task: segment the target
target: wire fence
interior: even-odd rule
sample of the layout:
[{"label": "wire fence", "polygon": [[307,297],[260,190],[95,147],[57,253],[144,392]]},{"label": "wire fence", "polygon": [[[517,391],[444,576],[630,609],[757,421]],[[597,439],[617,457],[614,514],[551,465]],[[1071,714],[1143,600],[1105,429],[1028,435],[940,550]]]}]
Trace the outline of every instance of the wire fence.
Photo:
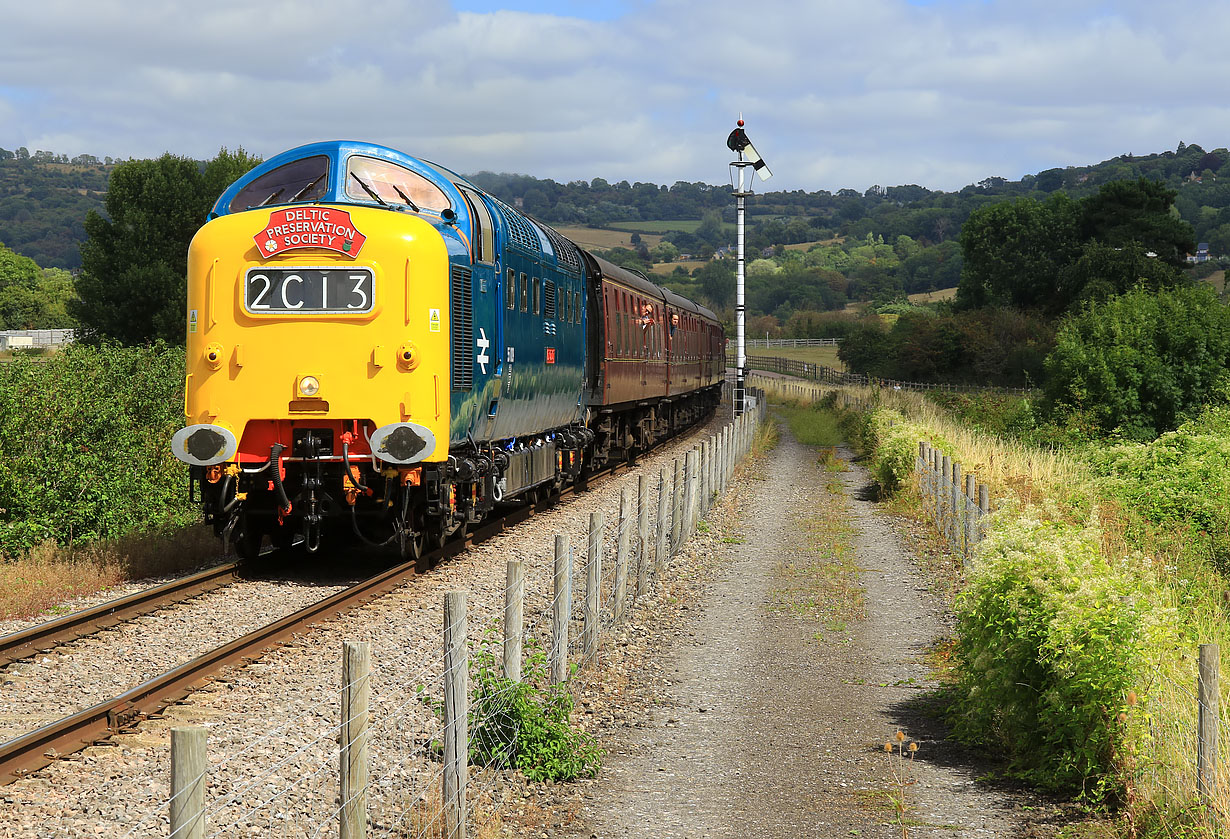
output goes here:
[{"label": "wire fence", "polygon": [[937,391],[962,393],[979,392],[1030,395],[1037,391],[1027,388],[1019,388],[939,383],[908,382],[840,371],[824,365],[794,359],[766,356],[747,356],[747,364],[749,368],[777,373],[839,386],[870,387],[919,392]]},{"label": "wire fence", "polygon": [[[465,592],[448,592],[444,599],[444,637],[398,645],[392,654],[419,664],[408,676],[399,670],[396,684],[386,683],[370,641],[344,644],[341,686],[328,702],[288,707],[285,720],[225,754],[210,755],[206,727],[184,726],[172,728],[170,796],[151,802],[140,819],[117,834],[128,837],[166,836],[193,839],[215,836],[462,837],[475,828],[476,815],[499,810],[506,763],[495,749],[475,749],[474,731],[498,729],[517,719],[513,709],[524,660],[531,671],[526,677],[540,680],[545,657],[552,682],[566,681],[572,667],[595,666],[602,637],[619,627],[637,604],[649,598],[715,498],[723,493],[738,462],[747,452],[765,409],[764,395],[751,390],[753,408],[655,476],[641,476],[634,491],[622,491],[619,518],[609,526],[596,514],[587,546],[572,545],[564,535],[555,539],[555,555],[510,562],[503,598],[468,600]],[[476,667],[481,675],[498,668],[505,680],[471,679]],[[486,692],[476,704],[472,693],[481,685]]]}]

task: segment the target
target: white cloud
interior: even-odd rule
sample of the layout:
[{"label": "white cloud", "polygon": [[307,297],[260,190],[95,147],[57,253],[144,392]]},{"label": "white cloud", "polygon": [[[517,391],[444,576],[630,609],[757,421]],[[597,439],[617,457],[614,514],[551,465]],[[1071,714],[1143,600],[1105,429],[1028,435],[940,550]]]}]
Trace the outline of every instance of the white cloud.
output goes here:
[{"label": "white cloud", "polygon": [[1200,35],[1230,26],[1230,7],[1190,0],[1162,6],[1140,2],[940,2],[919,8],[901,0],[797,2],[660,0],[632,5],[624,16],[604,22],[524,12],[455,13],[445,0],[277,0],[257,6],[235,0],[190,7],[140,0],[47,0],[38,4],[2,4],[8,44],[0,54],[0,146],[127,157],[174,153],[207,158],[224,145],[267,155],[312,140],[341,136],[387,143],[461,171],[515,171],[558,179],[724,182],[730,154],[722,144],[738,112],[746,114],[749,133],[776,173],[768,188],[832,189],[910,183],[951,190],[993,174],[1012,178],[1041,169],[1173,148],[1180,138],[1211,148],[1230,144],[1230,109],[1215,98],[1215,86],[1230,60]]}]

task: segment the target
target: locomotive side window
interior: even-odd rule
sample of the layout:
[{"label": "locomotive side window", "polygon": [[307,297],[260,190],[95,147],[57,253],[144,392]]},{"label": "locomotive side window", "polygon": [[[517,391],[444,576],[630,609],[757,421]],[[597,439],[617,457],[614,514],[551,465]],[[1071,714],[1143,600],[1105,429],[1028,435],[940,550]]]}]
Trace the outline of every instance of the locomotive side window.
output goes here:
[{"label": "locomotive side window", "polygon": [[511,268],[507,268],[505,288],[506,306],[507,310],[514,310],[516,307],[516,279],[514,270]]},{"label": "locomotive side window", "polygon": [[521,272],[519,278],[520,311],[524,312],[528,312],[528,274]]},{"label": "locomotive side window", "polygon": [[532,292],[533,314],[537,315],[541,314],[541,280],[537,277],[532,278]]},{"label": "locomotive side window", "polygon": [[493,263],[495,253],[493,227],[490,215],[485,204],[477,193],[463,186],[458,186],[466,200],[470,210],[474,228],[473,242],[475,262]]},{"label": "locomotive side window", "polygon": [[328,186],[329,160],[327,156],[319,155],[296,160],[279,167],[261,176],[242,189],[229,204],[229,211],[236,212],[270,205],[317,201],[324,196]]}]

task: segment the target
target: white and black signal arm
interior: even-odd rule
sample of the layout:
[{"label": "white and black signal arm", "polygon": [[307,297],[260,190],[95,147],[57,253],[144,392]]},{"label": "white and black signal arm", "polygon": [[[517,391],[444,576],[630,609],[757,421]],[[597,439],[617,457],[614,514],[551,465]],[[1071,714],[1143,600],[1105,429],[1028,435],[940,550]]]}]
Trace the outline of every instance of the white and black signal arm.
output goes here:
[{"label": "white and black signal arm", "polygon": [[740,118],[737,123],[737,127],[728,136],[727,145],[730,150],[746,157],[760,177],[762,181],[767,181],[772,175],[767,165],[751,143],[744,130],[744,121]]}]

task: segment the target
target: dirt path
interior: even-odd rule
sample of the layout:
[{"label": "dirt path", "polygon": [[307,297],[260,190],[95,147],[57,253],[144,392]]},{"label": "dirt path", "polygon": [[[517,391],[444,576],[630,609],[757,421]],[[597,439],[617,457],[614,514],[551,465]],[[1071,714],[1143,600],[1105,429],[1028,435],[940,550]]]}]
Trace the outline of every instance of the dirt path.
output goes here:
[{"label": "dirt path", "polygon": [[[653,709],[604,739],[615,744],[600,777],[573,799],[568,818],[551,826],[551,836],[590,837],[901,837],[903,832],[889,797],[906,793],[906,826],[910,837],[1016,837],[1029,831],[1014,799],[978,786],[974,779],[985,770],[946,742],[934,723],[913,709],[931,683],[923,657],[933,640],[945,634],[941,610],[889,523],[870,499],[870,480],[864,468],[851,464],[840,476],[841,493],[831,497],[825,486],[832,477],[817,462],[816,453],[794,442],[783,425],[781,441],[760,469],[765,479],[748,481],[724,531],[741,534],[744,544],[721,544],[720,570],[698,604],[664,642]],[[798,569],[813,566],[797,512],[835,508],[848,527],[847,542],[853,549],[848,577],[836,574],[837,595],[826,617],[799,599]],[[884,753],[884,744],[899,728],[920,744],[914,764],[903,766]],[[859,588],[865,591],[865,616],[839,619],[850,608]]]}]

